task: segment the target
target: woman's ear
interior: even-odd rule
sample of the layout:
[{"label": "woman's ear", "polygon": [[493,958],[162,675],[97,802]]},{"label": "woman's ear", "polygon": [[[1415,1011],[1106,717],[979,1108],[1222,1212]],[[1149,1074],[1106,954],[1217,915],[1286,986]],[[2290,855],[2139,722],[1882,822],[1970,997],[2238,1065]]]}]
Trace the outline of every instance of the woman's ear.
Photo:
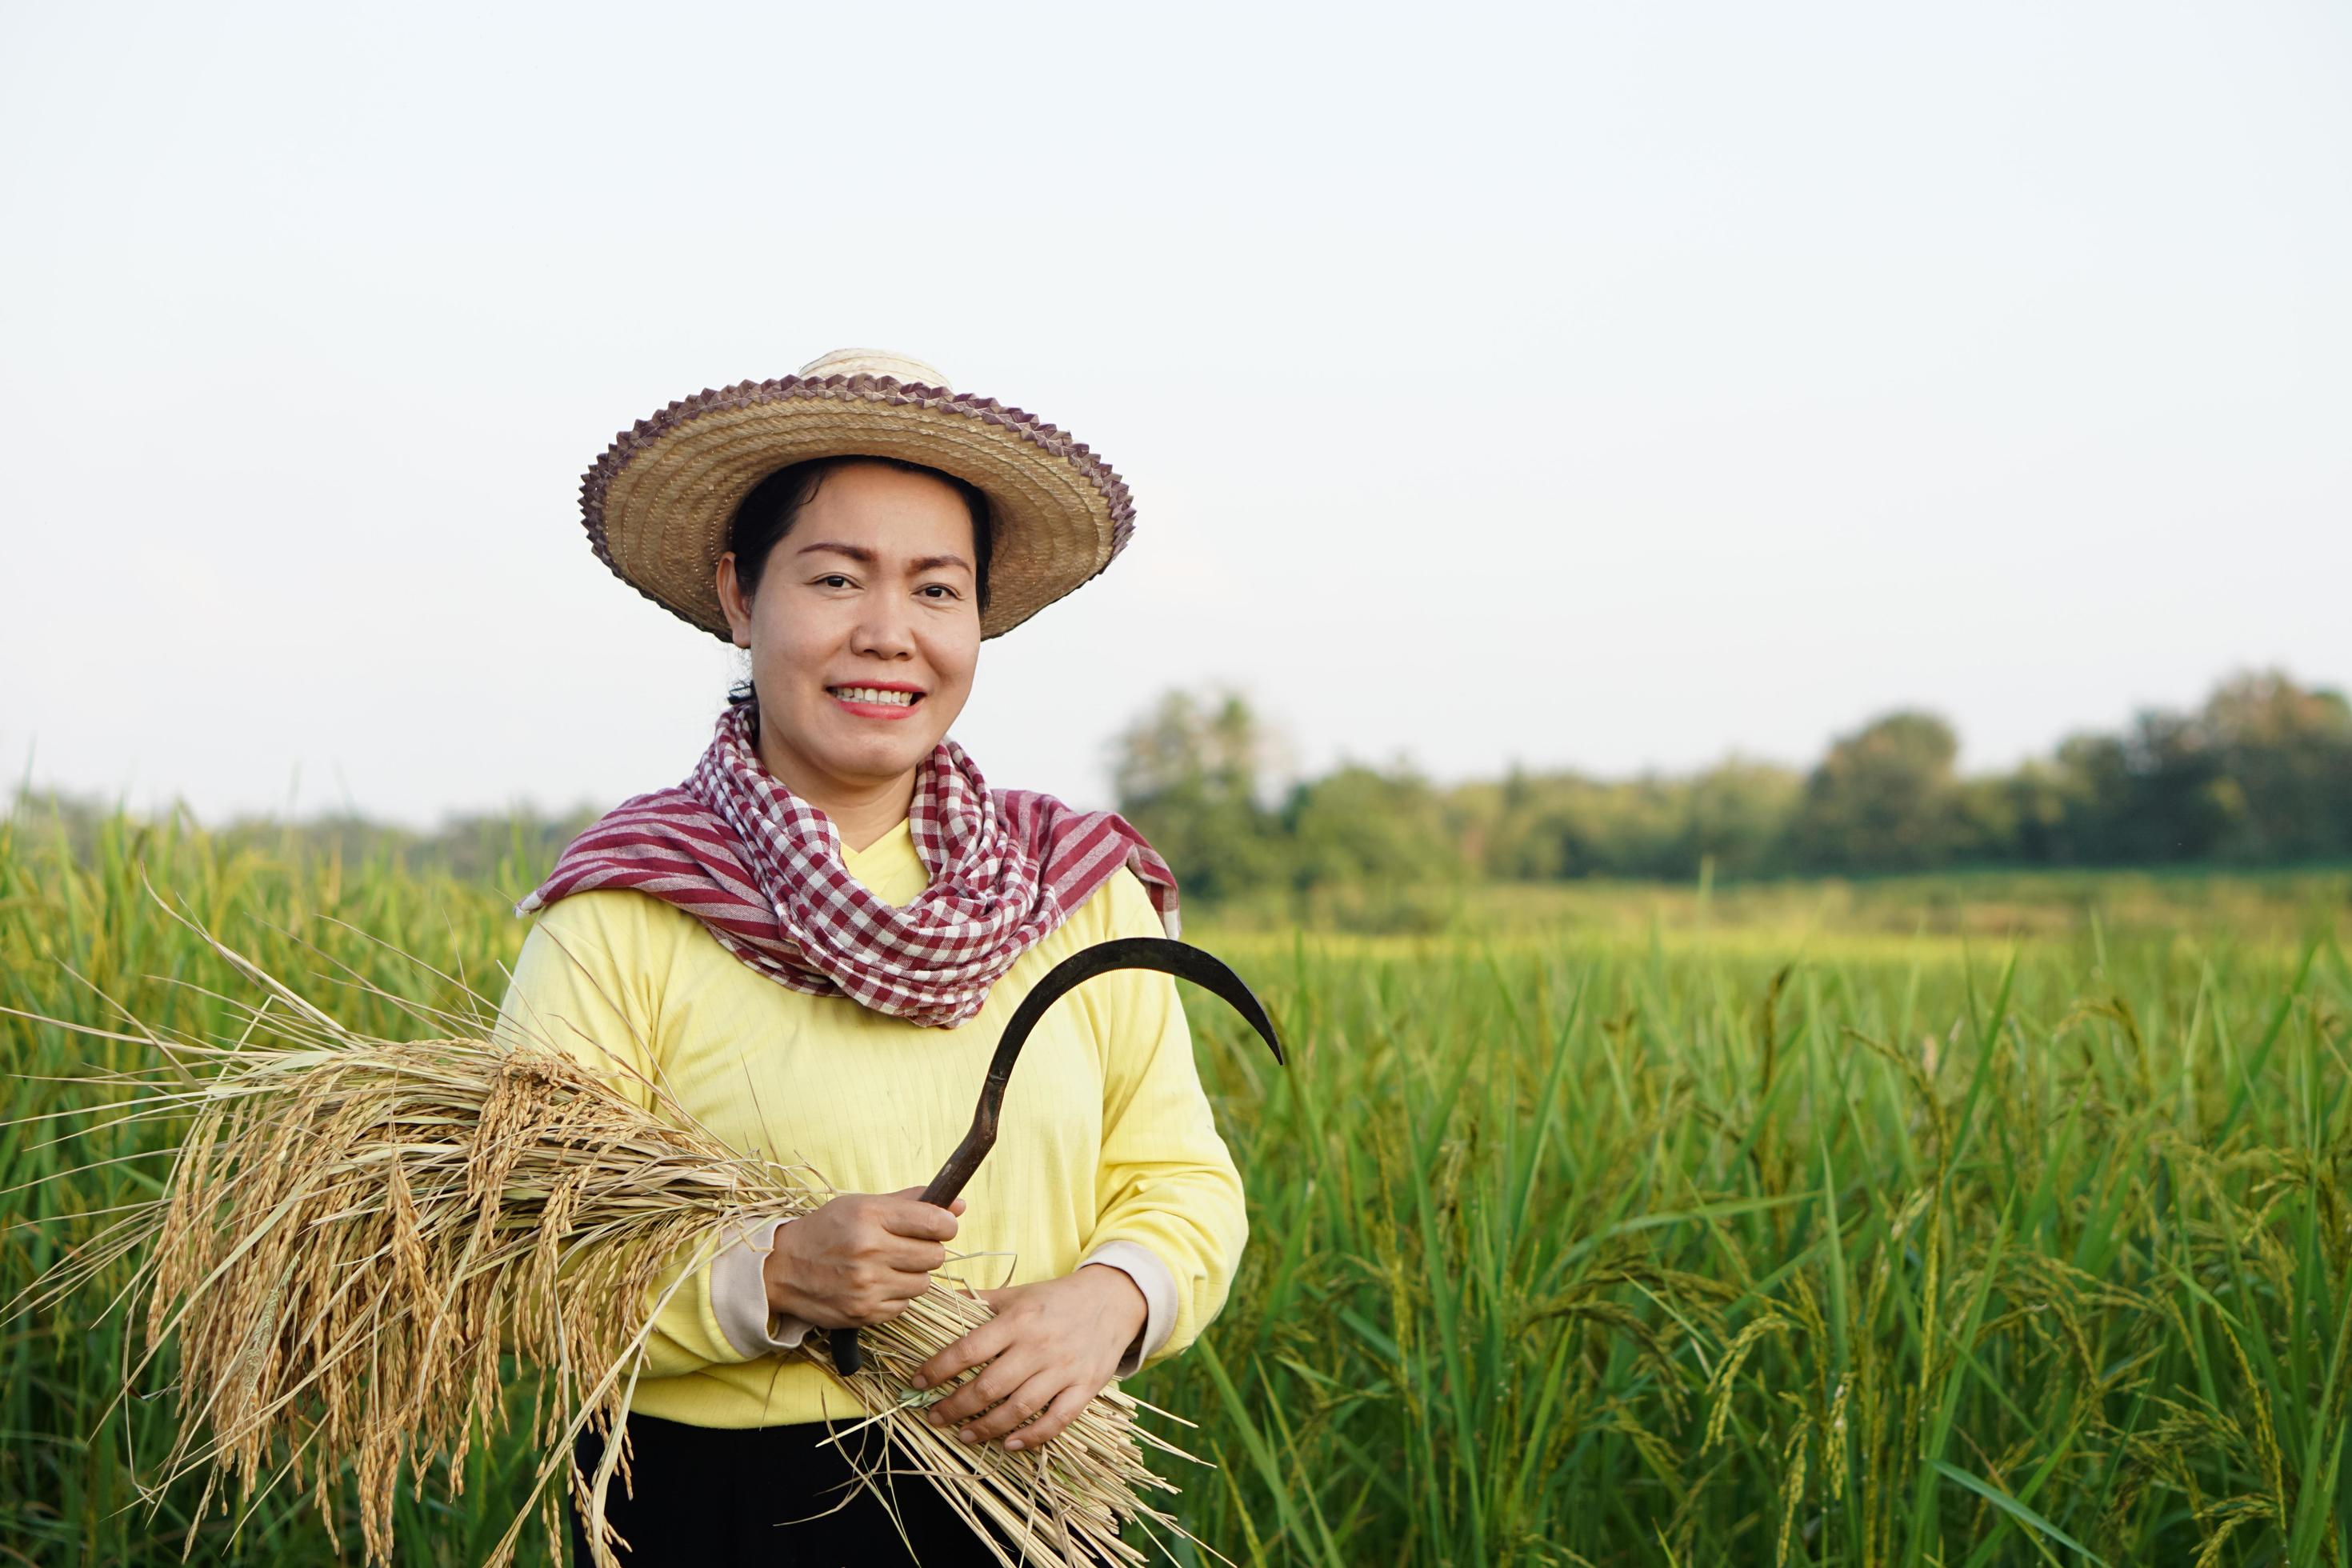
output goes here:
[{"label": "woman's ear", "polygon": [[722,608],[728,618],[735,647],[746,648],[751,646],[751,619],[749,603],[742,594],[736,575],[734,552],[721,552],[716,570],[716,587]]}]

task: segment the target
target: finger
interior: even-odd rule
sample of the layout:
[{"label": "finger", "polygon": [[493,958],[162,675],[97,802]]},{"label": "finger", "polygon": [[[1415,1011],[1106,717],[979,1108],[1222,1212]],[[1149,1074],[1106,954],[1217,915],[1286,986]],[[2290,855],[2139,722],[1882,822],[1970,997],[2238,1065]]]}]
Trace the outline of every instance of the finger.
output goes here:
[{"label": "finger", "polygon": [[1038,1359],[1034,1352],[1018,1346],[982,1367],[972,1378],[940,1400],[930,1412],[934,1426],[959,1426],[982,1416],[1003,1400],[1022,1387],[1036,1372]]},{"label": "finger", "polygon": [[1040,1413],[1067,1386],[1066,1375],[1042,1370],[1021,1384],[1012,1394],[983,1415],[968,1423],[959,1435],[961,1439],[981,1444],[1006,1436],[1032,1416]]},{"label": "finger", "polygon": [[1003,1316],[1012,1312],[1024,1299],[1040,1288],[1040,1281],[1025,1284],[974,1289],[969,1292],[988,1306],[995,1315]]},{"label": "finger", "polygon": [[939,1386],[962,1373],[996,1358],[1010,1342],[1010,1330],[992,1321],[975,1329],[938,1352],[917,1368],[911,1381],[915,1388],[923,1389]]},{"label": "finger", "polygon": [[922,1295],[929,1289],[932,1281],[929,1273],[891,1268],[875,1287],[877,1295],[901,1304]]},{"label": "finger", "polygon": [[959,1228],[957,1218],[949,1210],[913,1199],[893,1195],[877,1205],[877,1217],[884,1229],[898,1236],[943,1243],[953,1238]]},{"label": "finger", "polygon": [[[891,1194],[880,1195],[897,1198],[911,1198],[919,1200],[927,1187],[908,1187]],[[951,1200],[950,1207],[951,1213],[961,1216],[967,1207],[967,1200],[961,1195]]]},{"label": "finger", "polygon": [[1035,1447],[1060,1434],[1086,1407],[1094,1395],[1082,1384],[1073,1384],[1056,1396],[1037,1419],[1009,1436],[1004,1446],[1009,1452]]},{"label": "finger", "polygon": [[855,1326],[866,1327],[878,1327],[892,1321],[906,1310],[910,1298],[884,1295],[875,1299],[870,1306],[853,1320]]},{"label": "finger", "polygon": [[1003,1356],[982,1366],[960,1386],[950,1387],[928,1415],[933,1426],[947,1428],[955,1428],[982,1415],[1026,1381],[1033,1368],[1008,1364]]},{"label": "finger", "polygon": [[929,1275],[943,1267],[947,1258],[946,1248],[939,1243],[889,1236],[868,1254],[872,1261],[897,1270]]}]

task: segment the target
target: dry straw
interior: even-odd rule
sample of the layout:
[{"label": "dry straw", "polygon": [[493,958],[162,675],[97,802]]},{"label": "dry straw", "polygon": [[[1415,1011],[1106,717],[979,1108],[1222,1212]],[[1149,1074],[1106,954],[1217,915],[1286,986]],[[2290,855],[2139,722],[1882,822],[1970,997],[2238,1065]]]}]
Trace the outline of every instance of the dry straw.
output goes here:
[{"label": "dry straw", "polygon": [[[457,1496],[467,1449],[506,1429],[509,1353],[533,1386],[530,1428],[542,1454],[528,1498],[488,1561],[511,1562],[535,1506],[554,1542],[562,1509],[550,1480],[562,1471],[589,1524],[599,1564],[613,1563],[603,1502],[626,1462],[616,1444],[593,1477],[572,1465],[573,1437],[625,1412],[654,1318],[719,1235],[818,1206],[830,1194],[814,1172],[743,1156],[696,1124],[656,1084],[649,1113],[549,1043],[485,1038],[478,1027],[415,1042],[362,1037],[184,919],[265,993],[258,1005],[231,1001],[242,1026],[236,1038],[213,1041],[39,1020],[158,1050],[152,1070],[97,1079],[131,1090],[112,1116],[167,1123],[171,1170],[159,1196],[130,1209],[73,1249],[16,1305],[54,1311],[82,1286],[131,1269],[120,1300],[145,1319],[146,1350],[124,1373],[130,1395],[176,1342],[178,1436],[149,1494],[194,1471],[207,1472],[196,1519],[240,1491],[248,1505],[281,1483],[311,1491],[331,1525],[344,1468],[353,1472],[366,1561],[392,1563],[394,1502],[404,1475],[419,1489],[437,1463]],[[939,1282],[887,1324],[866,1331],[864,1370],[843,1380],[886,1441],[860,1475],[887,1503],[894,1480],[921,1477],[970,1523],[994,1525],[1011,1547],[982,1532],[999,1563],[1134,1563],[1145,1553],[1118,1537],[1122,1519],[1185,1535],[1146,1495],[1177,1490],[1143,1461],[1143,1446],[1191,1458],[1136,1423],[1144,1405],[1110,1384],[1050,1443],[1019,1452],[961,1443],[929,1425],[923,1411],[960,1384],[916,1394],[907,1385],[912,1369],[988,1318],[984,1303]],[[479,1020],[400,1003],[446,1026]],[[821,1334],[799,1352],[831,1370]]]}]

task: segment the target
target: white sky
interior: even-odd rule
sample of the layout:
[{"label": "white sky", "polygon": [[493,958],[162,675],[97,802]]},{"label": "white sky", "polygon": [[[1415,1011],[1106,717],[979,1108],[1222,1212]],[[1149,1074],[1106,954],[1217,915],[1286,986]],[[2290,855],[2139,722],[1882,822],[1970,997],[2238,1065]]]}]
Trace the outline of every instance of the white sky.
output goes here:
[{"label": "white sky", "polygon": [[992,780],[1102,801],[1105,739],[1164,687],[1233,680],[1290,732],[1301,765],[1405,755],[1448,780],[1526,763],[1616,773],[1703,763],[1732,749],[1799,763],[1875,710],[1917,702],[1954,720],[1972,766],[1999,765],[2145,703],[2189,704],[2230,669],[2281,662],[2308,681],[2352,683],[2352,16],[2322,4],[1371,7],[602,6],[36,5],[14,0],[0,68],[0,764],[37,783],[198,809],[354,806],[424,824],[446,809],[609,802],[685,774],[734,669],[730,651],[640,600],[590,555],[577,518],[577,479],[615,431],[674,398],[860,343],[908,352],[1087,439],[1135,487],[1139,533],[1108,574],[987,650],[961,735]]}]

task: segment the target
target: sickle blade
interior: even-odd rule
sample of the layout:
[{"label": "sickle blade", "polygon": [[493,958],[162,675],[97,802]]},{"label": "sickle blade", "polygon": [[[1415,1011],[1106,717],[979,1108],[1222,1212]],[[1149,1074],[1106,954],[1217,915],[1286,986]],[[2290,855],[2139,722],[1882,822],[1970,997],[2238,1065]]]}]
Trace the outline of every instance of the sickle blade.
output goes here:
[{"label": "sickle blade", "polygon": [[[921,1200],[945,1208],[953,1203],[994,1143],[1003,1097],[1012,1071],[1031,1033],[1053,1004],[1089,979],[1121,969],[1147,969],[1192,982],[1232,1005],[1266,1044],[1278,1064],[1286,1066],[1286,1057],[1273,1022],[1260,1001],[1234,970],[1206,951],[1170,938],[1119,938],[1088,946],[1059,963],[1034,985],[1005,1026],[992,1061],[970,1132],[923,1193]],[[856,1374],[863,1366],[856,1329],[832,1330],[828,1342],[838,1373]]]},{"label": "sickle blade", "polygon": [[1277,1063],[1286,1065],[1286,1058],[1273,1021],[1253,992],[1233,969],[1207,951],[1172,939],[1139,937],[1117,939],[1088,946],[1058,963],[1033,987],[1007,1026],[992,1067],[992,1078],[1000,1065],[1007,1073],[1037,1023],[1055,1002],[1087,980],[1119,969],[1142,969],[1163,973],[1199,985],[1232,1005],[1268,1046]]}]

